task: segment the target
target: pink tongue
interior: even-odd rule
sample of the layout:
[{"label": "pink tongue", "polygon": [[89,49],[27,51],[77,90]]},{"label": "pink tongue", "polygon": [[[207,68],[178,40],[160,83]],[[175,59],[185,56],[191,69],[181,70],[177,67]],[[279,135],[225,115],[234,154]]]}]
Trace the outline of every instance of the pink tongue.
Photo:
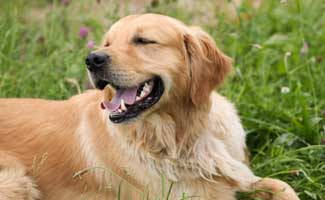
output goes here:
[{"label": "pink tongue", "polygon": [[106,108],[110,110],[111,111],[116,111],[120,106],[122,98],[123,99],[125,103],[125,104],[132,105],[135,101],[136,96],[137,92],[137,87],[133,87],[135,88],[123,89],[119,89],[117,90],[115,95],[113,98],[110,102],[107,101],[103,102]]}]

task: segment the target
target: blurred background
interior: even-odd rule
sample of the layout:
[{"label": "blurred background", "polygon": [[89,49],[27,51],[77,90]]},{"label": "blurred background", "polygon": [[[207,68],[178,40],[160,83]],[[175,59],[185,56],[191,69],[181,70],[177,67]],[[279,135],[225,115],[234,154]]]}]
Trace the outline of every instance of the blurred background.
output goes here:
[{"label": "blurred background", "polygon": [[[288,182],[297,190],[301,199],[325,200],[325,194],[325,44],[325,0],[242,0],[129,0],[78,0],[40,0],[36,1],[20,0],[0,0],[0,97],[29,97],[53,99],[65,99],[82,92],[89,87],[84,60],[85,56],[100,43],[103,35],[116,20],[129,14],[150,12],[168,15],[183,21],[187,24],[200,26],[212,35],[220,49],[234,59],[234,70],[224,85],[219,91],[235,104],[238,109],[248,135],[247,140],[252,157],[251,166],[257,175],[279,178]],[[248,198],[244,194],[240,194],[240,199]]]}]

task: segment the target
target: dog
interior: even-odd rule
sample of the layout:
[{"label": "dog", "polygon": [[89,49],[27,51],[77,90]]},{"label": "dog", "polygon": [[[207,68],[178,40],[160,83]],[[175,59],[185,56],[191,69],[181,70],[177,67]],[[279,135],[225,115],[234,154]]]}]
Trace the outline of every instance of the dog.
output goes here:
[{"label": "dog", "polygon": [[236,191],[252,192],[259,189],[263,191],[252,195],[263,199],[284,200],[295,200],[299,199],[293,189],[287,184],[279,180],[255,176],[248,166],[248,159],[245,142],[245,133],[235,108],[227,99],[216,92],[214,88],[221,85],[232,67],[231,59],[219,50],[211,37],[200,28],[188,26],[171,17],[155,14],[144,14],[124,17],[114,24],[106,34],[100,47],[88,55],[86,59],[87,70],[91,81],[98,90],[91,90],[63,101],[54,101],[38,99],[0,99],[0,200],[41,199],[51,200],[96,199],[169,199],[234,200]]}]

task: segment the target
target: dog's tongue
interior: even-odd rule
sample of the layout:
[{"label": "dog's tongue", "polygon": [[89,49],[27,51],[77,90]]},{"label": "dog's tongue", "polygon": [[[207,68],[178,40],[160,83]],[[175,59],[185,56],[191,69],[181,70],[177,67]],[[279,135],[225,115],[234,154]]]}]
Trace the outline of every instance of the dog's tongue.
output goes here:
[{"label": "dog's tongue", "polygon": [[114,111],[118,109],[120,106],[122,98],[126,104],[131,105],[135,102],[137,91],[137,87],[133,87],[135,88],[122,89],[118,89],[117,88],[116,93],[112,100],[108,102],[108,101],[103,102],[106,108],[110,110],[110,111]]}]

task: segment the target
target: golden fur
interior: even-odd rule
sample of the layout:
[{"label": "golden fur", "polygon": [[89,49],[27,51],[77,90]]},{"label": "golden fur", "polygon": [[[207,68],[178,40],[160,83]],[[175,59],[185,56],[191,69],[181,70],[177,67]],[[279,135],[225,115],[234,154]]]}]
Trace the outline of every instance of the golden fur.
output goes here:
[{"label": "golden fur", "polygon": [[[281,181],[273,179],[262,179],[254,175],[247,165],[245,151],[245,134],[234,106],[212,89],[220,85],[231,68],[231,60],[217,48],[212,38],[200,28],[187,26],[176,20],[165,16],[151,14],[127,16],[118,21],[105,36],[102,46],[97,50],[111,55],[112,63],[111,73],[116,73],[129,78],[123,84],[132,86],[156,75],[161,77],[165,86],[165,91],[159,102],[144,113],[134,122],[115,124],[108,119],[108,111],[100,109],[100,103],[105,99],[110,99],[115,90],[108,86],[105,91],[92,90],[63,101],[52,101],[36,99],[0,99],[0,153],[4,156],[0,156],[0,199],[69,199],[116,199],[119,192],[122,199],[141,199],[145,194],[154,199],[166,195],[170,184],[173,183],[170,199],[180,199],[184,191],[189,196],[198,196],[203,200],[234,200],[236,191],[252,191],[256,189],[270,189],[273,195],[260,194],[266,199],[285,200],[294,200],[298,199],[291,187]],[[129,41],[135,34],[155,40],[158,44],[143,46],[136,46]],[[10,186],[6,186],[5,176],[12,177]]]}]

